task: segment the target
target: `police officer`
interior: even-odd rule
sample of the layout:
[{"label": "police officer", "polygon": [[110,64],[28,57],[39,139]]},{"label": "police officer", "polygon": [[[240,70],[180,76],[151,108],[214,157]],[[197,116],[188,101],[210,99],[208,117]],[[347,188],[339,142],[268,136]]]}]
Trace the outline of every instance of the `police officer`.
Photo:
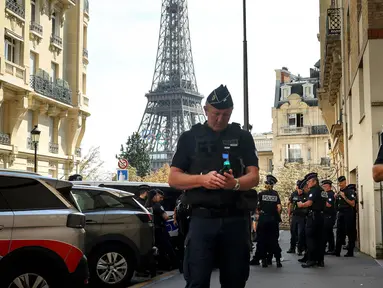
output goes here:
[{"label": "police officer", "polygon": [[189,205],[185,204],[183,200],[185,194],[183,192],[178,198],[176,201],[176,206],[174,210],[174,216],[173,214],[174,224],[178,227],[177,246],[179,253],[179,260],[180,264],[179,269],[180,273],[183,273],[183,269],[184,247],[184,243],[189,229],[189,225],[191,213]]},{"label": "police officer", "polygon": [[68,177],[68,181],[82,181],[83,179],[83,177],[79,174],[73,174],[75,175],[71,175]]},{"label": "police officer", "polygon": [[328,194],[319,186],[319,182],[317,173],[310,173],[305,176],[307,182],[307,186],[310,188],[309,192],[308,199],[305,203],[299,202],[297,204],[299,208],[309,208],[306,225],[307,249],[308,247],[307,256],[307,262],[301,265],[304,268],[312,267],[316,265],[320,267],[324,267],[324,254],[325,250],[323,237],[324,217],[323,213],[326,206]]},{"label": "police officer", "polygon": [[252,135],[248,131],[242,130],[240,125],[235,123],[228,124],[233,110],[233,104],[231,96],[226,86],[221,85],[208,96],[204,107],[208,120],[203,124],[197,124],[180,136],[172,163],[168,181],[170,186],[181,190],[185,189],[185,203],[191,205],[192,213],[189,231],[185,241],[184,276],[188,287],[209,287],[211,273],[214,265],[215,251],[219,256],[220,279],[222,287],[245,287],[249,274],[250,247],[249,242],[249,211],[238,207],[244,207],[240,201],[246,201],[246,197],[242,197],[242,193],[257,193],[250,188],[257,187],[259,180],[259,173],[257,153]]},{"label": "police officer", "polygon": [[338,180],[340,191],[337,196],[338,216],[337,221],[336,242],[335,255],[340,258],[341,247],[345,240],[346,234],[348,238],[348,243],[347,248],[348,252],[343,256],[348,257],[353,257],[356,237],[356,215],[355,210],[356,200],[355,189],[354,191],[355,185],[347,186],[347,184],[345,176],[340,176]]},{"label": "police officer", "polygon": [[[383,181],[383,139],[382,139],[381,142],[380,148],[376,159],[373,168],[373,178],[375,182],[378,182]],[[383,133],[382,132],[381,137],[383,138]]]},{"label": "police officer", "polygon": [[305,225],[307,213],[307,208],[298,208],[297,203],[300,202],[305,203],[307,200],[308,195],[301,190],[298,186],[302,183],[299,179],[296,184],[296,190],[291,195],[289,201],[288,213],[290,217],[292,216],[290,229],[291,235],[290,244],[290,248],[286,253],[296,253],[296,244],[298,247],[298,254],[300,257],[305,249]]},{"label": "police officer", "polygon": [[[307,217],[307,213],[306,215],[305,223],[304,234],[304,239],[305,247],[304,254],[302,258],[298,259],[298,262],[302,263],[306,263],[308,258],[308,251],[306,241],[307,235],[306,237]],[[304,177],[304,179],[300,181],[299,188],[300,189],[308,196],[308,193],[310,189],[307,184],[307,181]]]},{"label": "police officer", "polygon": [[148,185],[140,185],[138,189],[138,194],[135,198],[139,203],[145,207],[146,202],[150,188]]},{"label": "police officer", "polygon": [[266,183],[266,189],[258,194],[259,202],[259,217],[257,231],[259,231],[258,242],[257,242],[261,260],[262,258],[262,267],[268,267],[268,253],[275,256],[277,265],[277,267],[282,267],[281,260],[281,251],[278,243],[280,218],[281,208],[281,202],[278,193],[273,190],[273,185],[277,184],[277,179],[271,175],[267,175],[265,185]]},{"label": "police officer", "polygon": [[330,254],[331,255],[335,253],[335,247],[334,234],[333,230],[336,219],[336,205],[335,194],[333,190],[332,189],[332,181],[330,180],[323,180],[322,183],[322,187],[324,190],[328,195],[328,199],[324,213],[324,242],[325,248],[328,242],[328,251],[326,251],[326,254]]},{"label": "police officer", "polygon": [[169,218],[168,214],[165,211],[161,204],[164,198],[164,193],[158,189],[154,189],[149,191],[148,199],[147,200],[146,205],[152,213],[155,230],[155,243],[156,247],[158,247],[161,259],[162,260],[167,260],[167,268],[170,270],[178,266],[177,258],[170,241],[170,237],[167,231],[166,226],[166,222]]}]

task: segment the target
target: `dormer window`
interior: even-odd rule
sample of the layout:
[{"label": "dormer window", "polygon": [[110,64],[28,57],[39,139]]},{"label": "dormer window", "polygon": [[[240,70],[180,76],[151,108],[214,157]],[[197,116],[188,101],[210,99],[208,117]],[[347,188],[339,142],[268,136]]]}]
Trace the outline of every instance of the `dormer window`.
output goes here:
[{"label": "dormer window", "polygon": [[287,100],[287,99],[291,94],[291,86],[286,85],[282,87],[281,88],[281,100]]},{"label": "dormer window", "polygon": [[314,85],[310,83],[306,83],[302,85],[303,87],[303,97],[306,98],[314,98],[313,90],[314,86],[313,88]]}]

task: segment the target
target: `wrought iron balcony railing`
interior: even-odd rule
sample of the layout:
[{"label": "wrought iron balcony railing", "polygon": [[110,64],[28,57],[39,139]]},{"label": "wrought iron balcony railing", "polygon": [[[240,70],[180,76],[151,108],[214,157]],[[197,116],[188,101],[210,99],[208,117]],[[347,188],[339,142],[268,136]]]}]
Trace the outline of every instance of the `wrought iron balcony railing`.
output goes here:
[{"label": "wrought iron balcony railing", "polygon": [[10,135],[2,132],[0,132],[0,144],[3,145],[10,145]]},{"label": "wrought iron balcony railing", "polygon": [[84,0],[84,12],[87,14],[89,14],[89,1],[88,0]]},{"label": "wrought iron balcony railing", "polygon": [[43,26],[38,23],[34,22],[31,22],[30,25],[30,30],[37,33],[38,34],[42,36],[43,32]]},{"label": "wrought iron balcony railing", "polygon": [[83,48],[83,56],[84,58],[88,58],[88,50],[85,48]]},{"label": "wrought iron balcony railing", "polygon": [[311,134],[314,135],[322,135],[329,134],[329,132],[326,125],[316,125],[311,127]]},{"label": "wrought iron balcony railing", "polygon": [[30,85],[36,92],[45,96],[53,99],[67,104],[72,105],[72,93],[69,87],[65,81],[58,79],[53,83],[51,80],[39,75],[30,75]]},{"label": "wrought iron balcony railing", "polygon": [[303,164],[303,158],[287,158],[286,160],[285,158],[285,163],[298,163]]},{"label": "wrought iron balcony railing", "polygon": [[289,126],[285,126],[280,129],[280,134],[283,135],[302,135],[309,134],[309,126],[299,127]]},{"label": "wrought iron balcony railing", "polygon": [[6,8],[8,9],[22,18],[25,18],[25,8],[16,0],[6,0]]},{"label": "wrought iron balcony railing", "polygon": [[80,146],[79,148],[78,146],[75,150],[75,154],[77,157],[81,157],[82,153]]},{"label": "wrought iron balcony railing", "polygon": [[57,35],[53,35],[55,34],[51,35],[50,42],[51,40],[51,44],[53,44],[61,48],[62,48],[63,43],[62,42],[62,38]]},{"label": "wrought iron balcony railing", "polygon": [[341,35],[342,22],[341,21],[341,8],[330,8],[328,9],[327,10],[327,17],[326,21],[327,35]]},{"label": "wrought iron balcony railing", "polygon": [[257,151],[259,152],[263,152],[272,151],[272,139],[254,139],[254,142],[256,146]]},{"label": "wrought iron balcony railing", "polygon": [[59,146],[58,144],[50,142],[49,145],[49,152],[54,154],[58,154]]}]

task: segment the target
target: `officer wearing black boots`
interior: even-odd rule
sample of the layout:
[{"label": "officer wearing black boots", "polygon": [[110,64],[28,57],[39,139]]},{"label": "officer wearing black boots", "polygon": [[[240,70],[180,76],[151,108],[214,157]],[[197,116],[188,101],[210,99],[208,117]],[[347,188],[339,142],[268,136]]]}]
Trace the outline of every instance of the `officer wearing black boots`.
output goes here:
[{"label": "officer wearing black boots", "polygon": [[275,256],[277,264],[277,267],[282,267],[281,260],[281,251],[278,243],[279,233],[279,228],[281,208],[281,202],[278,193],[272,187],[277,183],[277,179],[271,175],[267,175],[266,180],[266,189],[258,194],[259,204],[259,217],[257,231],[259,233],[258,240],[259,255],[262,260],[262,267],[268,267],[268,253]]},{"label": "officer wearing black boots", "polygon": [[337,221],[336,242],[335,255],[340,258],[341,249],[347,235],[348,239],[348,243],[347,247],[348,251],[345,255],[345,257],[353,257],[356,237],[356,214],[355,210],[356,200],[355,185],[347,185],[345,176],[340,176],[338,180],[340,191],[337,197],[338,216]]},{"label": "officer wearing black boots", "polygon": [[330,188],[332,188],[332,181],[330,180],[323,180],[322,183],[322,187],[324,190],[328,195],[328,199],[324,213],[324,244],[326,248],[328,242],[328,251],[325,253],[331,255],[335,253],[335,249],[334,232],[333,233],[334,226],[336,219],[336,200],[334,191]]},{"label": "officer wearing black boots", "polygon": [[304,268],[308,268],[317,265],[320,267],[324,267],[324,257],[325,251],[323,235],[324,219],[324,212],[328,198],[327,193],[320,187],[317,173],[310,173],[305,176],[305,180],[307,181],[307,185],[310,189],[309,192],[308,199],[305,203],[299,202],[297,204],[299,208],[309,208],[306,225],[306,238],[308,251],[307,252],[307,262],[301,265]]},{"label": "officer wearing black boots", "polygon": [[299,208],[297,204],[299,202],[303,203],[307,201],[308,194],[299,188],[300,183],[302,182],[298,180],[296,184],[296,190],[291,195],[289,201],[289,217],[292,213],[292,217],[290,227],[291,238],[290,241],[290,248],[287,253],[296,253],[296,245],[298,249],[298,254],[300,257],[305,249],[306,242],[305,239],[305,230],[306,218],[308,210],[307,208]]},{"label": "officer wearing black boots", "polygon": [[[191,219],[188,233],[185,242],[184,277],[187,283],[186,288],[209,287],[211,274],[213,269],[215,255],[219,255],[220,280],[222,287],[231,287],[244,288],[249,275],[250,245],[249,212],[254,210],[256,205],[256,191],[250,189],[258,185],[259,179],[258,157],[253,138],[249,132],[241,129],[240,124],[229,123],[233,108],[232,98],[226,86],[221,85],[208,96],[204,109],[208,120],[203,124],[197,124],[180,136],[175,154],[172,161],[168,182],[171,187],[185,191],[184,203],[191,206]],[[254,206],[248,204],[255,200]]]}]

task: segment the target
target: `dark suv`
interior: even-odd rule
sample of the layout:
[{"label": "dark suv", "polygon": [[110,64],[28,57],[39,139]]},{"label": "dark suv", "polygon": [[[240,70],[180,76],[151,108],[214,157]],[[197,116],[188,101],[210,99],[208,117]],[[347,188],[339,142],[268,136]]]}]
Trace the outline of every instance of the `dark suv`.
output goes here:
[{"label": "dark suv", "polygon": [[130,281],[135,271],[142,272],[148,270],[152,270],[152,277],[155,273],[155,265],[154,256],[156,249],[154,246],[154,235],[152,217],[148,210],[138,203],[134,198],[134,194],[114,189],[89,186],[74,185],[72,189],[72,199],[67,199],[79,206],[78,209],[86,215],[86,254],[89,260],[90,282],[98,287],[102,286],[113,287],[126,287]]},{"label": "dark suv", "polygon": [[85,215],[81,213],[66,200],[61,193],[69,193],[72,186],[70,182],[45,177],[35,174],[0,170],[0,287],[81,287],[88,283],[88,273],[87,260],[82,251],[85,237]]}]

